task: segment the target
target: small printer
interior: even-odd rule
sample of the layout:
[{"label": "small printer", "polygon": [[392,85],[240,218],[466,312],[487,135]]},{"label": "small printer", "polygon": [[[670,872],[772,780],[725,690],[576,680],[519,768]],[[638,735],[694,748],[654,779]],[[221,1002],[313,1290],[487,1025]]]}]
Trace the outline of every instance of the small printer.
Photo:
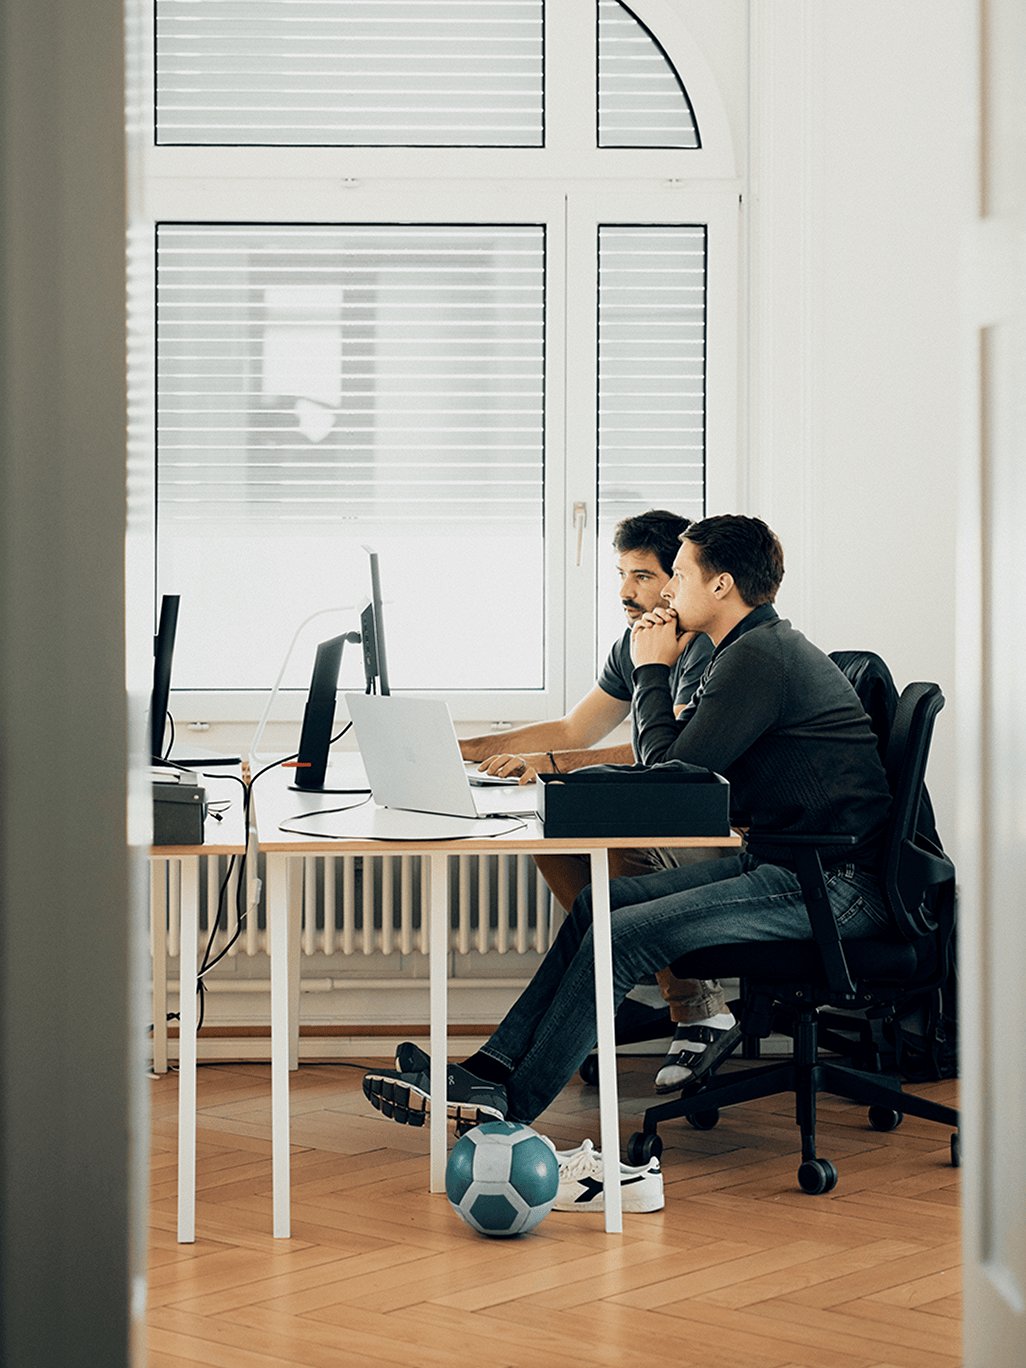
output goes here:
[{"label": "small printer", "polygon": [[207,810],[205,789],[187,780],[176,771],[174,780],[155,779],[152,785],[153,797],[153,844],[157,846],[173,846],[198,845],[204,843],[204,823]]}]

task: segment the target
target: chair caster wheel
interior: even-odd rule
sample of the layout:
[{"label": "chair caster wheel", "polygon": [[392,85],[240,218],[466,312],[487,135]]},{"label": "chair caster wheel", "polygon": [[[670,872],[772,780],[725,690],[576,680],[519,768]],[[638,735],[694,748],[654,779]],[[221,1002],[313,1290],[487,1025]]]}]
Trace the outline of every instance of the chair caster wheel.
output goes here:
[{"label": "chair caster wheel", "polygon": [[868,1121],[872,1129],[879,1132],[888,1132],[897,1129],[903,1121],[903,1113],[884,1106],[874,1105],[868,1108]]},{"label": "chair caster wheel", "polygon": [[657,1133],[635,1132],[629,1138],[626,1151],[628,1162],[631,1166],[636,1166],[649,1163],[653,1158],[659,1158],[663,1150],[663,1142]]},{"label": "chair caster wheel", "polygon": [[799,1184],[803,1191],[812,1195],[821,1195],[830,1191],[835,1187],[838,1179],[837,1169],[830,1160],[819,1158],[804,1161],[800,1166],[797,1175]]},{"label": "chair caster wheel", "polygon": [[583,1061],[579,1069],[579,1076],[586,1085],[598,1086],[599,1077],[598,1056],[590,1053]]},{"label": "chair caster wheel", "polygon": [[960,1145],[960,1132],[957,1131],[951,1134],[950,1141],[951,1165],[955,1168],[960,1168],[961,1164]]},{"label": "chair caster wheel", "polygon": [[694,1129],[702,1131],[713,1129],[718,1123],[720,1116],[720,1111],[715,1107],[710,1109],[693,1113],[685,1118]]}]

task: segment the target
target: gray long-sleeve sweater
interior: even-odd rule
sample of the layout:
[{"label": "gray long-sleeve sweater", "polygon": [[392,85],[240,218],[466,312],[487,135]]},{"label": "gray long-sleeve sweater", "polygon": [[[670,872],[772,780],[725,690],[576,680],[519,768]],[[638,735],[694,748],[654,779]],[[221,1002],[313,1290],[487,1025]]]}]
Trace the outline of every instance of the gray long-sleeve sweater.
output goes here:
[{"label": "gray long-sleeve sweater", "polygon": [[766,604],[751,612],[718,646],[695,696],[679,719],[674,718],[665,665],[641,665],[634,671],[633,724],[635,749],[642,764],[678,759],[722,774],[731,785],[731,821],[749,828],[747,845],[752,854],[759,856],[759,833],[836,833],[858,837],[858,845],[824,850],[824,865],[853,863],[874,871],[891,796],[869,721],[849,682],[832,661]]}]

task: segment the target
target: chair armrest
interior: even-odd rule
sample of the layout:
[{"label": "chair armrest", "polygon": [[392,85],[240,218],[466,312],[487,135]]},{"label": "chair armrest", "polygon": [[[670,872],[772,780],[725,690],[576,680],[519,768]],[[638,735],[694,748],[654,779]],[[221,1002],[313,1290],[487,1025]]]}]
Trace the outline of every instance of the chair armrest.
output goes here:
[{"label": "chair armrest", "polygon": [[851,835],[823,834],[771,834],[759,833],[755,839],[759,846],[773,845],[779,848],[792,847],[855,847],[858,843],[858,838]]},{"label": "chair armrest", "polygon": [[846,961],[836,920],[827,895],[826,880],[820,856],[820,849],[857,845],[857,838],[850,836],[807,834],[788,836],[782,834],[765,836],[760,833],[757,843],[761,849],[771,847],[782,854],[789,852],[799,881],[815,943],[819,952],[827,985],[832,996],[839,1001],[855,998],[855,987]]}]

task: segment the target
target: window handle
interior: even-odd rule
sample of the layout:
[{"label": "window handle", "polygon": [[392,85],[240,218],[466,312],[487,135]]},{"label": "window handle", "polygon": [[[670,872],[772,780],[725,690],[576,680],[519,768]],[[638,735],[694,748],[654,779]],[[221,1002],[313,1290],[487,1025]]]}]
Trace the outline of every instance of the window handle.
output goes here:
[{"label": "window handle", "polygon": [[587,519],[586,502],[578,501],[573,504],[573,526],[576,531],[576,545],[575,564],[578,568],[582,564],[583,540]]}]

